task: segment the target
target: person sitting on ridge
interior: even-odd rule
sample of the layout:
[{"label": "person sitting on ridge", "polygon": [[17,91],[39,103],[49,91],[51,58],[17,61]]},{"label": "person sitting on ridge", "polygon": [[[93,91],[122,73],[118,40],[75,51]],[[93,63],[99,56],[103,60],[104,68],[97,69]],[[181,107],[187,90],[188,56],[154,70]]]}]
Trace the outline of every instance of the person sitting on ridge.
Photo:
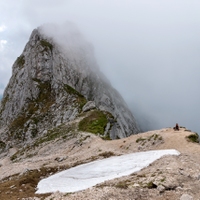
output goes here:
[{"label": "person sitting on ridge", "polygon": [[179,131],[179,126],[177,122],[176,125],[173,129],[176,131],[176,130]]}]

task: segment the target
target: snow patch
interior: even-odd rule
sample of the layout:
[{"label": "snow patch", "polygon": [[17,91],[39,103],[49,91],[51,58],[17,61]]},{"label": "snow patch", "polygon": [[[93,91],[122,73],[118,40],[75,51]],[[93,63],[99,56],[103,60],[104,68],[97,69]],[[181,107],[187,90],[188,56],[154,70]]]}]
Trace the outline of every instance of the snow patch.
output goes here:
[{"label": "snow patch", "polygon": [[86,189],[91,187],[99,183],[116,178],[123,176],[129,175],[146,167],[151,163],[165,155],[179,155],[180,153],[176,150],[170,149],[172,150],[161,150],[141,152],[133,153],[120,156],[112,157],[106,159],[100,160],[77,166],[56,174],[42,180],[38,183],[37,190],[36,194],[46,193],[50,193],[58,191],[65,193],[78,191]]}]

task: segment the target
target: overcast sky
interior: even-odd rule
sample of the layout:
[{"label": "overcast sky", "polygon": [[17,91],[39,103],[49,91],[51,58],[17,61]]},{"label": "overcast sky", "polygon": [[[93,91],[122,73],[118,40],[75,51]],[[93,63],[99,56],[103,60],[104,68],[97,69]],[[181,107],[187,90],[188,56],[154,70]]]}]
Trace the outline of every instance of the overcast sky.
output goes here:
[{"label": "overcast sky", "polygon": [[134,112],[140,123],[143,123],[143,128],[154,129],[173,126],[177,123],[199,133],[200,133],[200,94],[199,90],[200,82],[199,76],[200,72],[200,0],[194,0],[95,0],[20,0],[16,1],[10,0],[0,0],[0,94],[2,94],[4,89],[8,82],[11,75],[12,65],[17,57],[22,53],[24,47],[28,40],[33,29],[47,22],[53,22],[62,23],[66,21],[74,22],[90,43],[94,45],[96,58],[101,69],[115,88],[119,91],[126,101],[130,109]]}]

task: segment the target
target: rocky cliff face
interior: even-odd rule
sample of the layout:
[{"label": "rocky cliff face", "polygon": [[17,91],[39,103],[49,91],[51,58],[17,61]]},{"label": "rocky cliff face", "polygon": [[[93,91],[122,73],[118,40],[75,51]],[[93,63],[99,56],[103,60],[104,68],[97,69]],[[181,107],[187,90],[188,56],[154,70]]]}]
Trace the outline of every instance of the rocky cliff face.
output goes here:
[{"label": "rocky cliff face", "polygon": [[48,25],[38,28],[33,31],[27,44],[22,54],[18,57],[13,66],[12,71],[12,76],[1,100],[0,115],[1,140],[6,141],[14,139],[17,141],[30,141],[36,137],[45,134],[52,128],[76,119],[83,111],[87,111],[93,109],[100,110],[106,117],[106,124],[103,136],[109,135],[111,139],[122,138],[137,133],[140,131],[133,116],[127,107],[123,99],[100,71],[95,61],[91,45],[86,42],[78,31],[71,24],[67,24],[63,32],[63,27]]}]

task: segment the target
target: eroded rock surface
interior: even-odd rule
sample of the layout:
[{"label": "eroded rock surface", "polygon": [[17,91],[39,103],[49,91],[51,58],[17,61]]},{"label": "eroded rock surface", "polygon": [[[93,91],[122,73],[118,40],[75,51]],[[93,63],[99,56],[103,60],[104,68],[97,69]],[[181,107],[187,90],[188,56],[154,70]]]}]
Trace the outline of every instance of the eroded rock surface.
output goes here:
[{"label": "eroded rock surface", "polygon": [[[50,25],[45,25],[33,31],[28,42],[25,47],[23,53],[18,57],[13,66],[12,71],[12,76],[4,93],[0,109],[0,122],[1,134],[0,136],[2,141],[8,141],[13,139],[19,143],[22,141],[29,142],[34,138],[43,135],[44,131],[73,120],[82,112],[82,107],[86,111],[96,107],[96,109],[109,112],[114,120],[108,132],[109,136],[113,139],[126,137],[132,134],[137,134],[140,130],[132,114],[121,96],[111,85],[99,69],[94,58],[92,46],[84,40],[82,36],[72,24],[66,24],[66,27]],[[86,103],[91,100],[94,103]],[[88,107],[84,107],[85,103]]]}]

